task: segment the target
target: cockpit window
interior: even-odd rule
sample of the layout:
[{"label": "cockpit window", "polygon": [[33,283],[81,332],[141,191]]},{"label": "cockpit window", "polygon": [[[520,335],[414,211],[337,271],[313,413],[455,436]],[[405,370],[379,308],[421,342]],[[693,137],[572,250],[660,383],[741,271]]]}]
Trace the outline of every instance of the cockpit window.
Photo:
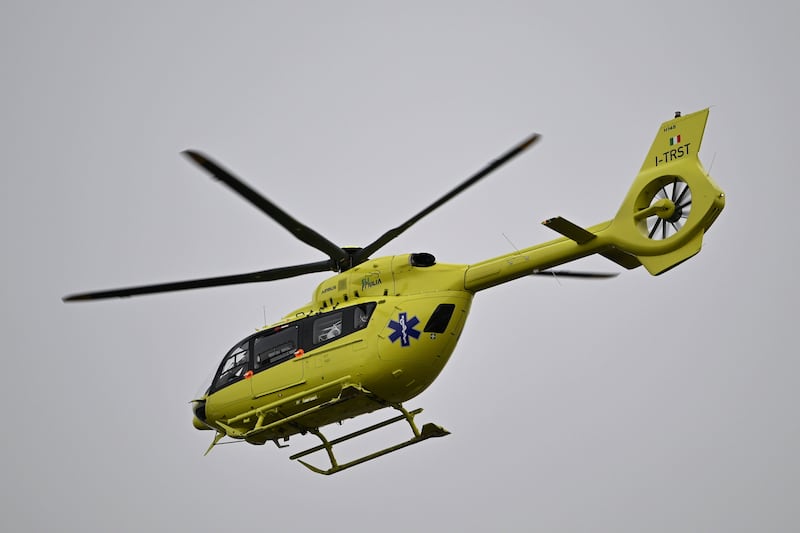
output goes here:
[{"label": "cockpit window", "polygon": [[216,378],[211,389],[219,389],[242,378],[247,371],[249,360],[249,350],[248,352],[249,341],[245,341],[233,348],[223,360]]}]

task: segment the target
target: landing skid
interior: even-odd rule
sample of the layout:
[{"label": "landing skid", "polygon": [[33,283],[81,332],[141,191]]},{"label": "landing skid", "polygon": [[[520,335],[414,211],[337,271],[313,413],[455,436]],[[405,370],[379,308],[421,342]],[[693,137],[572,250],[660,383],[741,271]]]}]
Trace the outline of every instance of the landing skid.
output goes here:
[{"label": "landing skid", "polygon": [[[414,416],[422,412],[422,407],[409,412],[400,404],[392,404],[391,406],[403,414],[330,441],[317,429],[312,429],[308,431],[315,435],[321,440],[322,444],[290,456],[290,460],[296,460],[313,472],[325,475],[330,475],[423,441],[433,437],[441,437],[450,434],[446,429],[432,423],[425,424],[420,432],[413,420]],[[338,464],[333,451],[333,446],[340,443],[403,420],[406,420],[410,426],[414,435],[411,439],[343,464]],[[319,468],[299,459],[307,455],[323,450],[327,452],[331,465],[327,470]]]}]

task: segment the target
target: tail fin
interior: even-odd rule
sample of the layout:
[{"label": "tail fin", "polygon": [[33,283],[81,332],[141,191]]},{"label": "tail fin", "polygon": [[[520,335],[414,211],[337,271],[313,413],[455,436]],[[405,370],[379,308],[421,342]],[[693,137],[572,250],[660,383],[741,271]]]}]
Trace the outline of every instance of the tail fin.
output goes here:
[{"label": "tail fin", "polygon": [[698,157],[708,114],[708,108],[685,116],[677,116],[661,125],[648,154],[630,190],[608,230],[608,236],[616,248],[635,256],[651,274],[658,275],[688,259],[700,251],[703,236],[723,209],[725,202],[724,194],[707,174]]},{"label": "tail fin", "polygon": [[668,165],[673,164],[686,157],[696,157],[699,152],[708,115],[709,110],[707,109],[685,116],[678,115],[673,119],[662,124],[646,158],[641,168],[640,173],[659,167],[663,168]]}]

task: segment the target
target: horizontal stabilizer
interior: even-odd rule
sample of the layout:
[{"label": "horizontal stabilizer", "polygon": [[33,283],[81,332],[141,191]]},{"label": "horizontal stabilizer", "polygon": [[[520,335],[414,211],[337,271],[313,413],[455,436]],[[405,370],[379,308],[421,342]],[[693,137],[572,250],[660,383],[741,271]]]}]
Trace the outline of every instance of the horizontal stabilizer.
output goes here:
[{"label": "horizontal stabilizer", "polygon": [[596,235],[562,217],[556,217],[541,222],[546,226],[571,239],[579,244],[584,244],[590,241],[596,237]]}]

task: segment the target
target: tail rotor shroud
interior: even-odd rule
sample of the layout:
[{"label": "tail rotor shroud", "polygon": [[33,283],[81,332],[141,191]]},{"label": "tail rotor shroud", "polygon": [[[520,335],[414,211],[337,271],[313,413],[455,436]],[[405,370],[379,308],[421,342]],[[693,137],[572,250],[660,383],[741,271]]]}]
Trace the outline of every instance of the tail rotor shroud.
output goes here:
[{"label": "tail rotor shroud", "polygon": [[663,240],[671,237],[681,231],[690,216],[692,201],[691,187],[681,178],[677,176],[664,176],[655,182],[643,192],[643,199],[647,198],[654,187],[658,189],[651,197],[641,211],[640,228],[649,239],[656,240]]},{"label": "tail rotor shroud", "polygon": [[725,206],[725,195],[703,167],[698,156],[709,111],[705,109],[688,115],[679,115],[661,125],[637,177],[611,225],[608,235],[614,247],[633,255],[653,275],[661,274],[680,264],[700,251],[704,234],[711,226]]}]

